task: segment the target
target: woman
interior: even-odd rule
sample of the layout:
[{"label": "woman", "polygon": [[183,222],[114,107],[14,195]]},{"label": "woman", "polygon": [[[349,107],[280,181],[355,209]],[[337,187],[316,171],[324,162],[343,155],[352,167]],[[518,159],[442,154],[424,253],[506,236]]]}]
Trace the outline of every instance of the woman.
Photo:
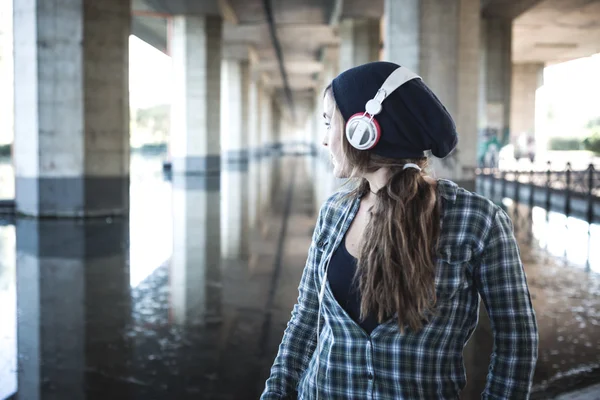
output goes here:
[{"label": "woman", "polygon": [[485,198],[460,188],[452,181],[427,177],[423,172],[426,166],[425,150],[440,158],[446,157],[457,145],[455,125],[450,115],[421,79],[406,69],[392,63],[376,62],[353,68],[339,75],[325,91],[324,114],[327,131],[323,144],[329,149],[337,178],[356,178],[357,184],[353,189],[337,192],[321,208],[300,286],[298,298],[261,398],[265,400],[296,397],[304,399],[457,399],[466,382],[462,352],[477,324],[480,295],[489,314],[494,335],[494,347],[483,399],[528,399],[537,353],[537,324],[511,222],[506,213]]}]

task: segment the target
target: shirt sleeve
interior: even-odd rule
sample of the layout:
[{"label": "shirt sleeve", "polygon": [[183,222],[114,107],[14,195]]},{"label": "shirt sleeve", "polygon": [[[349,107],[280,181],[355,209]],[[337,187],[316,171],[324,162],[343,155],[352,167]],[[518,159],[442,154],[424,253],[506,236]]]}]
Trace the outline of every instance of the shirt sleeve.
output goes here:
[{"label": "shirt sleeve", "polygon": [[313,236],[306,263],[298,289],[299,295],[284,333],[277,355],[271,368],[270,374],[260,399],[265,400],[292,398],[299,380],[306,369],[316,347],[317,322],[319,305],[318,298],[318,292],[316,286],[316,268],[315,264],[317,245],[322,218],[322,209]]},{"label": "shirt sleeve", "polygon": [[475,281],[490,318],[494,339],[494,344],[486,387],[481,399],[528,399],[538,353],[538,332],[536,319],[517,243],[513,231],[512,221],[503,210],[497,209],[484,247],[481,263],[475,273]]}]

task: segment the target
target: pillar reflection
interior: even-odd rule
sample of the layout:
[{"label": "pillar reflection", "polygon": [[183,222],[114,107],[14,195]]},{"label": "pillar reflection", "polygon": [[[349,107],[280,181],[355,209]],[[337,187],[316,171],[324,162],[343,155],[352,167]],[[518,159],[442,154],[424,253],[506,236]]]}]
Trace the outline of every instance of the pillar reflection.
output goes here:
[{"label": "pillar reflection", "polygon": [[43,220],[18,220],[16,226],[17,248],[17,296],[18,318],[17,322],[18,360],[18,398],[31,400],[64,398],[84,400],[89,392],[110,397],[111,387],[106,381],[114,382],[127,373],[130,349],[124,329],[130,320],[131,306],[127,243],[128,221],[119,219],[110,223],[101,220],[81,222],[72,220],[49,221]]},{"label": "pillar reflection", "polygon": [[186,325],[203,325],[213,322],[219,322],[221,318],[221,237],[220,180],[219,176],[173,176],[173,253],[170,274],[171,302],[171,314],[176,324]]}]

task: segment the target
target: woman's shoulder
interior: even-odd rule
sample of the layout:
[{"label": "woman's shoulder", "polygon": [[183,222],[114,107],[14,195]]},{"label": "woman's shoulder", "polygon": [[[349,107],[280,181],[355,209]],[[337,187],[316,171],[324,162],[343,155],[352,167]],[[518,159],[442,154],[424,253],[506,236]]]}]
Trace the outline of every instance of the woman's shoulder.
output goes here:
[{"label": "woman's shoulder", "polygon": [[341,188],[329,196],[323,203],[320,208],[318,217],[317,226],[317,231],[326,231],[326,228],[334,224],[344,213],[355,199],[351,197],[352,190],[345,188]]},{"label": "woman's shoulder", "polygon": [[356,199],[350,197],[353,191],[354,190],[344,187],[342,187],[329,196],[321,206],[321,214],[324,214],[334,212],[341,212],[351,203]]},{"label": "woman's shoulder", "polygon": [[449,180],[438,179],[438,192],[443,199],[442,216],[442,230],[440,238],[447,246],[467,245],[476,253],[483,251],[485,238],[492,227],[497,213],[505,211],[489,199],[475,192],[470,191]]},{"label": "woman's shoulder", "polygon": [[483,214],[486,215],[490,214],[494,215],[500,207],[487,198],[475,192],[467,190],[451,180],[445,179],[438,179],[438,193],[445,201],[448,211],[465,215],[470,215],[474,214],[479,215]]}]

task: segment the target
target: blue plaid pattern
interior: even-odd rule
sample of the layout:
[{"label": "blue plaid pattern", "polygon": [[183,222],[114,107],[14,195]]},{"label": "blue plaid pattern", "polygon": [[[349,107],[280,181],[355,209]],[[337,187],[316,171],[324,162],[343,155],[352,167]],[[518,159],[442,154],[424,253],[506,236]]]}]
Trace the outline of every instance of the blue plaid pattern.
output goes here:
[{"label": "blue plaid pattern", "polygon": [[466,382],[462,351],[478,322],[480,296],[489,314],[494,335],[494,347],[485,390],[481,399],[528,399],[537,356],[538,333],[536,320],[511,220],[503,210],[484,198],[460,188],[450,180],[438,179],[438,192],[442,197],[442,222],[436,273],[437,313],[420,332],[414,333],[407,328],[401,335],[394,317],[377,327],[370,336],[353,321],[336,301],[327,283],[321,311],[321,349],[318,381],[316,375],[316,344],[318,308],[318,295],[329,257],[339,244],[358,210],[360,199],[342,201],[342,193],[334,194],[321,208],[299,289],[298,302],[294,306],[261,400],[295,398],[307,400],[315,398],[317,387],[320,399],[457,399]]}]

